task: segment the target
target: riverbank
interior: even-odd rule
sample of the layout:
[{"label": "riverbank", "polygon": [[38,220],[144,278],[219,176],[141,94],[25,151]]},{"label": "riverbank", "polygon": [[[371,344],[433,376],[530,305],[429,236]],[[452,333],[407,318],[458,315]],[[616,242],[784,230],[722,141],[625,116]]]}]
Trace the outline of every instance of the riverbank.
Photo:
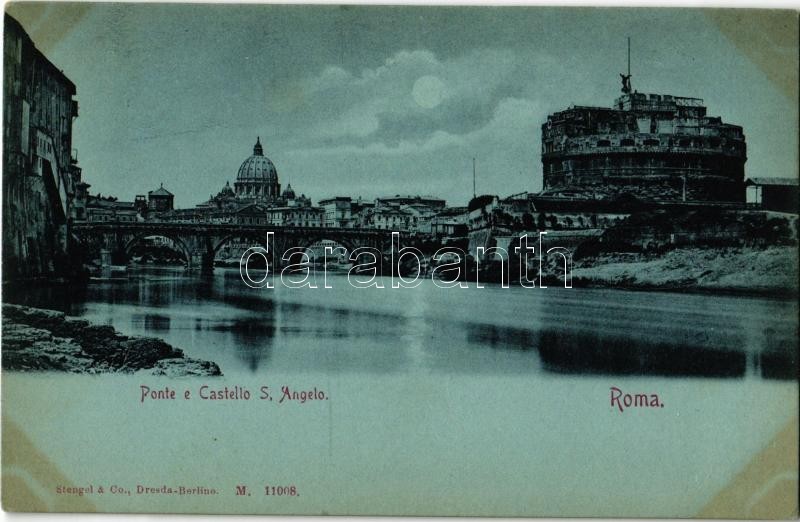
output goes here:
[{"label": "riverbank", "polygon": [[146,337],[129,337],[121,335],[111,326],[94,325],[84,320],[68,317],[62,312],[9,304],[2,304],[2,369],[8,371],[55,371],[73,373],[122,373],[145,372],[153,375],[176,376],[220,376],[221,372],[217,363],[185,357],[182,351],[159,339]]},{"label": "riverbank", "polygon": [[792,296],[798,294],[798,249],[793,246],[774,246],[761,249],[755,248],[682,248],[659,254],[637,253],[610,253],[584,258],[575,262],[573,269],[573,286],[632,289],[637,290],[670,290],[731,293],[746,295],[779,296]]}]

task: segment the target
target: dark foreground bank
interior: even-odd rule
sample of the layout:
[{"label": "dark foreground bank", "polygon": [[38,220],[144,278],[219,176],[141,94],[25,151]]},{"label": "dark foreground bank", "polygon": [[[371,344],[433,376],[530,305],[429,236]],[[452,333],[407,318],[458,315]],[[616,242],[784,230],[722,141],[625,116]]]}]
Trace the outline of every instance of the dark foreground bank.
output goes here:
[{"label": "dark foreground bank", "polygon": [[216,362],[187,358],[182,351],[157,338],[123,336],[110,326],[94,325],[84,320],[68,317],[61,312],[8,304],[2,304],[2,368],[6,370],[27,371],[57,371],[75,373],[109,373],[114,372],[131,373],[141,371],[155,375],[178,376],[217,376],[222,374]]}]

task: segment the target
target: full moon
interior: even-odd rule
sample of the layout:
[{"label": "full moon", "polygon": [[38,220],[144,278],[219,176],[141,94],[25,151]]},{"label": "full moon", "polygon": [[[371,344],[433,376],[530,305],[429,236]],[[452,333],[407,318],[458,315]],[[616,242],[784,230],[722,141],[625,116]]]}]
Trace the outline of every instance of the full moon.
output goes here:
[{"label": "full moon", "polygon": [[412,97],[419,106],[429,109],[437,106],[441,103],[445,96],[445,84],[436,76],[427,75],[419,78],[415,81],[412,90]]}]

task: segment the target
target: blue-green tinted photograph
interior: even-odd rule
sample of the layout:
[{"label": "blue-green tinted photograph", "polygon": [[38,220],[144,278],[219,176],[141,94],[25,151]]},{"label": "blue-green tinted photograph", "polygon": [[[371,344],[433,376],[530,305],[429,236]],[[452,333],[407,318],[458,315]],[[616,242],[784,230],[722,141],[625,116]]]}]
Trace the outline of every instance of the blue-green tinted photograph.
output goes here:
[{"label": "blue-green tinted photograph", "polygon": [[68,512],[535,517],[790,518],[798,515],[798,12],[784,10],[507,6],[424,6],[11,2],[5,8],[3,31],[2,305],[2,504],[7,511]]}]

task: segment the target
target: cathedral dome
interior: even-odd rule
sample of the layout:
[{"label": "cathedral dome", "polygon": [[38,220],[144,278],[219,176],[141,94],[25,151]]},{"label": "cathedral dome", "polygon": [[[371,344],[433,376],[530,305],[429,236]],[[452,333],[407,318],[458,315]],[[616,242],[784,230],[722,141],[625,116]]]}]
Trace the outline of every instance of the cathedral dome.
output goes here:
[{"label": "cathedral dome", "polygon": [[295,192],[294,191],[291,186],[291,184],[288,184],[286,189],[284,191],[282,197],[287,200],[292,200],[296,198]]},{"label": "cathedral dome", "polygon": [[230,183],[226,181],[226,184],[224,188],[220,191],[219,196],[228,197],[234,197],[234,192],[232,188],[230,187]]},{"label": "cathedral dome", "polygon": [[239,169],[237,176],[237,181],[256,181],[277,182],[277,171],[270,159],[263,155],[263,148],[258,137],[254,148],[253,155],[244,160]]}]

